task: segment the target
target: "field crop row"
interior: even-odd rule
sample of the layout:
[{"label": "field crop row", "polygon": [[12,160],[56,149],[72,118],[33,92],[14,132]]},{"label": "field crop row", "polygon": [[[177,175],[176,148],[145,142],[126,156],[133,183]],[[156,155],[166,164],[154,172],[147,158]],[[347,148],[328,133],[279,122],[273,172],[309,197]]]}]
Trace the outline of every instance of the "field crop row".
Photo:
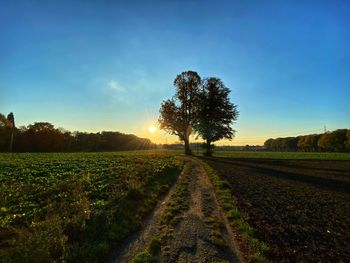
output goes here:
[{"label": "field crop row", "polygon": [[162,153],[150,154],[110,153],[37,154],[0,154],[0,258],[6,262],[41,262],[53,261],[78,262],[93,262],[104,261],[119,242],[129,234],[141,226],[142,218],[153,209],[160,195],[166,192],[175,181],[182,167],[182,162],[173,156]]},{"label": "field crop row", "polygon": [[236,197],[239,209],[253,228],[258,239],[265,243],[269,246],[269,255],[273,261],[298,262],[349,262],[350,256],[350,161],[314,161],[247,159],[217,158],[207,159],[208,164],[215,169],[224,180],[228,181],[232,195]]}]

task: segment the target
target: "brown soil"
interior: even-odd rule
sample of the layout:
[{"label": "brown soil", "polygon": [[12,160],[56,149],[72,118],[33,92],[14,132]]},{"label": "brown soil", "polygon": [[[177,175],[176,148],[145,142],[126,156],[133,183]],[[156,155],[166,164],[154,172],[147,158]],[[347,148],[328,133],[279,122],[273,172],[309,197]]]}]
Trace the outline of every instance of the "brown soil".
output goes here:
[{"label": "brown soil", "polygon": [[274,261],[297,262],[349,262],[350,256],[350,161],[285,160],[255,159],[211,158],[206,161],[225,179],[229,182],[233,194],[237,199],[239,209],[247,218],[250,225],[254,227],[258,238],[270,246],[270,256]]},{"label": "brown soil", "polygon": [[[191,158],[186,158],[187,165],[191,165],[193,169],[187,169],[187,173],[183,173],[179,176],[190,176],[190,181],[188,185],[190,193],[189,209],[182,212],[182,218],[175,226],[161,227],[160,222],[161,215],[164,211],[167,202],[171,197],[174,187],[157,208],[151,218],[146,222],[143,230],[126,240],[124,245],[117,252],[114,262],[131,262],[139,252],[143,251],[149,241],[153,236],[157,236],[161,241],[161,245],[160,262],[239,262],[242,258],[238,250],[232,230],[224,216],[215,196],[212,185],[204,170],[198,162]],[[214,232],[218,235],[221,242],[214,240]]]}]

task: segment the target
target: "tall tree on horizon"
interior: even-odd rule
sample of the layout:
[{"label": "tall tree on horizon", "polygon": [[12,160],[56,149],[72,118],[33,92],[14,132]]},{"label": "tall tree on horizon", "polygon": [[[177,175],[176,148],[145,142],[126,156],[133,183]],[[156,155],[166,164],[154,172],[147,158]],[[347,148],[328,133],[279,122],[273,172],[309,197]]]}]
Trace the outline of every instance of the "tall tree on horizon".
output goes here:
[{"label": "tall tree on horizon", "polygon": [[197,103],[197,121],[194,127],[197,134],[205,141],[206,155],[210,156],[212,153],[212,142],[214,142],[224,138],[231,140],[234,136],[235,131],[231,127],[234,121],[237,120],[239,113],[237,109],[237,106],[230,102],[229,95],[230,91],[219,78],[215,78],[211,77],[204,80],[199,93]]},{"label": "tall tree on horizon", "polygon": [[201,83],[201,79],[197,72],[191,71],[187,71],[177,75],[174,81],[174,85],[176,90],[175,96],[171,99],[162,102],[160,110],[160,116],[159,118],[160,128],[171,134],[176,135],[185,143],[185,154],[191,154],[189,141],[189,137],[192,132],[192,128],[196,121],[196,110],[199,88]]},{"label": "tall tree on horizon", "polygon": [[10,140],[9,151],[12,152],[13,150],[14,135],[15,129],[15,123],[14,114],[11,112],[10,112],[7,117],[8,122],[10,126],[11,132],[10,136]]}]

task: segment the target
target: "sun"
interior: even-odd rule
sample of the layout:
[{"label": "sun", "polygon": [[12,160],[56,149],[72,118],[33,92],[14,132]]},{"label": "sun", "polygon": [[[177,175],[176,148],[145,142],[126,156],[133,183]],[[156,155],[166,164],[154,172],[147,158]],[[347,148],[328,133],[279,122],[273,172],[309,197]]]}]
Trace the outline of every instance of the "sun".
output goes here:
[{"label": "sun", "polygon": [[152,126],[149,126],[148,130],[150,131],[148,132],[154,133],[156,131],[156,127],[154,125],[150,125]]}]

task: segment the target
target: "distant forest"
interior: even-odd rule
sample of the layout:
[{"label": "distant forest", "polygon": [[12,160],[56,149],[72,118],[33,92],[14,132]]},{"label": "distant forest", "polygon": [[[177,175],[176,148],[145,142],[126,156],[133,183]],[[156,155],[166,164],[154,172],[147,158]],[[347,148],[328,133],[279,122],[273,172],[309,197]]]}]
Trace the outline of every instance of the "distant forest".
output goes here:
[{"label": "distant forest", "polygon": [[125,134],[118,132],[105,131],[96,133],[74,132],[73,133],[60,128],[56,128],[51,123],[45,122],[36,122],[27,126],[23,126],[19,128],[15,128],[13,114],[10,113],[6,118],[4,115],[0,114],[0,151],[29,152],[60,152],[83,151],[106,151],[129,150],[138,150],[155,148],[157,146],[148,139],[138,137],[134,135]]},{"label": "distant forest", "polygon": [[[157,147],[150,139],[144,138],[140,138],[131,134],[124,134],[119,132],[105,131],[96,133],[76,132],[70,132],[61,128],[56,128],[53,124],[46,122],[36,122],[27,126],[23,126],[18,128],[15,125],[14,116],[11,112],[7,117],[0,113],[0,152],[14,151],[15,152],[63,152],[86,151],[108,151],[153,149]],[[332,132],[328,132],[321,134],[315,134],[293,137],[270,139],[264,142],[264,146],[267,150],[276,151],[294,151],[317,152],[350,152],[350,129],[339,129]],[[163,145],[164,148],[174,149],[183,148],[183,145]],[[193,149],[196,149],[197,144],[193,144]]]},{"label": "distant forest", "polygon": [[332,132],[328,132],[321,134],[316,134],[294,137],[279,138],[273,139],[269,139],[265,141],[264,145],[268,150],[277,151],[294,151],[317,152],[350,152],[350,129],[339,129]]}]

